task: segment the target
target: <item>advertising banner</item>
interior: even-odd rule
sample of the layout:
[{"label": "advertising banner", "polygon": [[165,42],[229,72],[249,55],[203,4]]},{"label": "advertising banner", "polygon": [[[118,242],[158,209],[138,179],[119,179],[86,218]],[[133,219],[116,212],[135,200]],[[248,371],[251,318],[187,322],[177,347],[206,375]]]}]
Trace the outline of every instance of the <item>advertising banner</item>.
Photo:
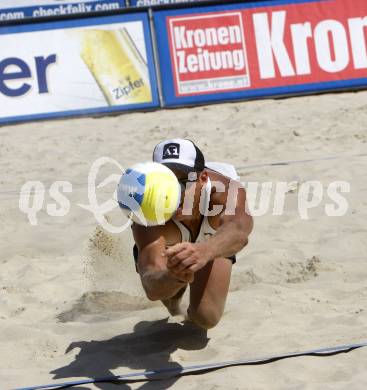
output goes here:
[{"label": "advertising banner", "polygon": [[129,0],[130,7],[131,6],[135,6],[139,7],[144,6],[150,6],[165,5],[183,3],[191,3],[201,1],[199,0]]},{"label": "advertising banner", "polygon": [[125,7],[125,0],[0,0],[0,23],[4,21],[21,19],[33,17],[40,17],[55,16],[79,13],[88,12],[109,11],[119,9]]},{"label": "advertising banner", "polygon": [[155,26],[157,31],[159,56],[165,104],[174,106],[204,102],[306,93],[327,90],[367,86],[367,2],[363,0],[296,0],[292,1],[267,1],[262,3],[222,5],[184,9],[155,11]]},{"label": "advertising banner", "polygon": [[145,13],[135,13],[131,15],[125,15],[58,22],[6,27],[0,28],[1,51],[0,56],[0,123],[30,119],[107,112],[155,107],[159,105],[148,18]]}]

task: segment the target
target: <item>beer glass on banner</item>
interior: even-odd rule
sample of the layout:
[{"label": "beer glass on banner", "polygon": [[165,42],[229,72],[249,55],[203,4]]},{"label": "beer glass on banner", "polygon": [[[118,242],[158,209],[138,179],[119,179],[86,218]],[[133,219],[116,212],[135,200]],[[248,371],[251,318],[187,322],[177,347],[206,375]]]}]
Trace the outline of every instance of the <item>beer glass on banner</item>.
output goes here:
[{"label": "beer glass on banner", "polygon": [[74,31],[73,35],[76,33],[80,41],[80,53],[81,57],[93,76],[104,96],[109,106],[152,102],[152,98],[149,77],[148,67],[146,62],[139,51],[126,28],[116,30],[88,29]]}]

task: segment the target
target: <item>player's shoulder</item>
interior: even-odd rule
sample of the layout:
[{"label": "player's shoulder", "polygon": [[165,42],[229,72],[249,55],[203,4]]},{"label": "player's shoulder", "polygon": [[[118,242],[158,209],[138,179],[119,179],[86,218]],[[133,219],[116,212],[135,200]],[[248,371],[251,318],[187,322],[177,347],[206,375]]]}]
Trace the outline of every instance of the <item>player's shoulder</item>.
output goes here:
[{"label": "player's shoulder", "polygon": [[211,198],[211,202],[216,202],[216,204],[221,204],[225,205],[229,197],[237,196],[241,192],[246,193],[243,184],[238,180],[228,177],[221,173],[213,171],[208,171],[211,182],[212,190]]}]

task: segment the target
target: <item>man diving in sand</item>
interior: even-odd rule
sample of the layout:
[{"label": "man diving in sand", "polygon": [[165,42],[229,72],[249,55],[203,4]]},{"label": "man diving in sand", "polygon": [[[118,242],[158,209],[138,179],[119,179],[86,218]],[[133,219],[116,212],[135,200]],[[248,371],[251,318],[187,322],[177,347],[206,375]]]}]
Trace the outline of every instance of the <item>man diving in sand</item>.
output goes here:
[{"label": "man diving in sand", "polygon": [[190,298],[187,314],[188,319],[203,328],[208,329],[216,326],[222,316],[229,288],[232,267],[236,260],[236,253],[246,246],[253,226],[252,217],[245,211],[246,191],[238,181],[238,177],[233,165],[218,163],[206,163],[202,152],[192,141],[185,139],[174,139],[161,142],[154,148],[153,161],[167,166],[176,176],[182,189],[180,205],[172,218],[163,225],[148,227],[133,223],[132,229],[135,242],[134,255],[137,270],[147,297],[151,300],[161,300],[172,315],[180,313],[180,301],[188,285],[190,289]]}]

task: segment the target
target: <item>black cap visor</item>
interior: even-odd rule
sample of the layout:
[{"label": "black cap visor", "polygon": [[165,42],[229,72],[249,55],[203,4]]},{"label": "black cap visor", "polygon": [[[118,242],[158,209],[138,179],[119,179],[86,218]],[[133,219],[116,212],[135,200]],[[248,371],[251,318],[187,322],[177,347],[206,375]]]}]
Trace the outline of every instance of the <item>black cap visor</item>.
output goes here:
[{"label": "black cap visor", "polygon": [[164,165],[170,169],[173,170],[181,172],[187,175],[190,173],[195,172],[199,172],[193,167],[178,163],[174,163],[170,162],[171,163],[162,163],[162,165]]}]

